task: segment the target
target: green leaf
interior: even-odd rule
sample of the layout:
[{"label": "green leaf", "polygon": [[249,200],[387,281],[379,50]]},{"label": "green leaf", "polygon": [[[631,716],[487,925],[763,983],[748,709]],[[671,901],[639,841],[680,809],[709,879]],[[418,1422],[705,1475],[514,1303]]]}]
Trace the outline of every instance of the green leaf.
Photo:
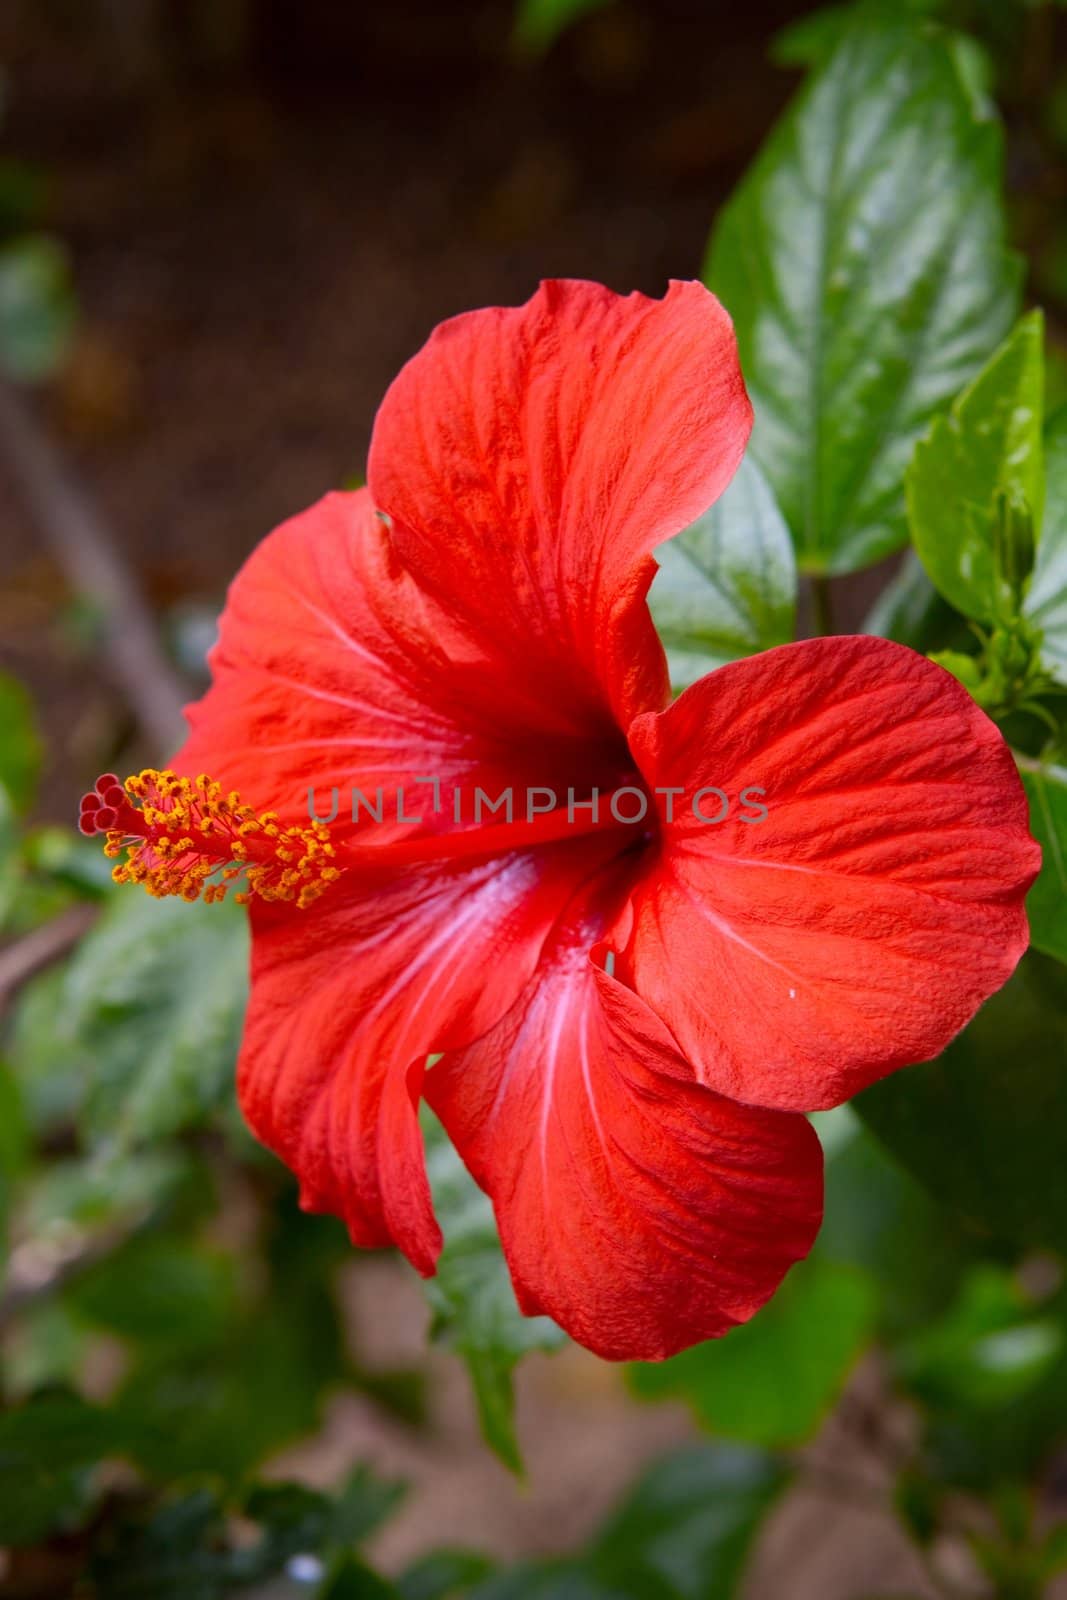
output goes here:
[{"label": "green leaf", "polygon": [[728,489],[703,517],[655,553],[660,566],[649,597],[653,617],[667,651],[673,685],[684,688],[718,665],[791,640],[794,636],[797,578],[790,534],[763,475],[751,457],[746,457]]},{"label": "green leaf", "polygon": [[85,1090],[83,1127],[92,1141],[119,1149],[158,1139],[199,1124],[232,1096],[232,1078],[247,992],[247,923],[242,909],[228,901],[218,905],[154,899],[131,891],[117,896],[79,947],[59,989],[55,1052],[75,1063]]},{"label": "green leaf", "polygon": [[47,235],[26,235],[0,248],[0,367],[15,379],[32,381],[46,378],[54,372],[66,354],[75,321],[75,304],[68,256],[61,244]]},{"label": "green leaf", "polygon": [[971,1232],[928,1194],[921,1184],[891,1158],[873,1134],[863,1127],[850,1106],[830,1113],[842,1130],[831,1147],[820,1126],[826,1157],[825,1214],[814,1252],[817,1259],[858,1269],[879,1290],[879,1333],[891,1345],[910,1329],[944,1312],[976,1254],[977,1244]]},{"label": "green leaf", "polygon": [[508,1270],[501,1251],[491,1203],[472,1180],[437,1120],[424,1110],[427,1163],[435,1207],[446,1240],[435,1277],[422,1282],[433,1313],[432,1336],[462,1354],[470,1373],[484,1438],[505,1465],[515,1472],[521,1471],[521,1457],[514,1427],[513,1369],[522,1356],[534,1349],[553,1350],[566,1341],[563,1332],[547,1317],[526,1318],[518,1310]]},{"label": "green leaf", "polygon": [[925,1423],[923,1455],[934,1480],[999,1494],[1010,1484],[1026,1484],[1062,1446],[1062,1421],[1067,1405],[1067,1299],[1062,1290],[1042,1303],[1034,1303],[1011,1275],[987,1264],[975,1270],[962,1286],[957,1300],[937,1322],[920,1329],[894,1353],[898,1379],[920,1404]]},{"label": "green leaf", "polygon": [[612,0],[519,0],[514,24],[513,41],[515,49],[521,54],[535,57],[544,55],[559,36],[582,17],[609,4]]},{"label": "green leaf", "polygon": [[1012,597],[1005,594],[995,558],[995,539],[1000,493],[1028,506],[1035,527],[1040,527],[1044,495],[1043,408],[1043,317],[1037,311],[1023,318],[989,363],[917,447],[906,477],[907,501],[913,539],[920,559],[939,592],[965,615],[986,623],[1013,615]]},{"label": "green leaf", "polygon": [[[788,24],[777,33],[772,42],[771,57],[777,63],[784,66],[819,67],[828,59],[855,21],[860,6],[852,2],[823,7]],[[933,15],[941,9],[942,0],[869,0],[862,8],[865,14],[883,20],[894,11],[898,14],[910,12],[917,16]]]},{"label": "green leaf", "polygon": [[1030,827],[1042,850],[1042,869],[1027,898],[1027,908],[1032,944],[1038,949],[1067,963],[1067,768],[1015,755],[1030,804]]},{"label": "green leaf", "polygon": [[681,1398],[689,1404],[701,1425],[718,1435],[768,1447],[797,1444],[810,1437],[831,1407],[873,1329],[878,1297],[873,1282],[862,1272],[815,1258],[793,1269],[772,1301],[750,1321],[724,1338],[701,1345],[662,1363],[631,1365],[629,1375],[633,1390],[644,1399]]},{"label": "green leaf", "polygon": [[1024,606],[1024,613],[1038,633],[1039,658],[1046,672],[1059,684],[1067,687],[1067,407],[1063,407],[1047,422],[1044,441],[1046,474],[1045,509],[1038,542],[1034,571]]},{"label": "green leaf", "polygon": [[33,703],[29,693],[18,680],[5,673],[0,673],[0,783],[7,791],[16,810],[23,814],[32,807],[43,755],[43,748],[37,729]]},{"label": "green leaf", "polygon": [[1012,325],[1019,299],[1020,264],[1005,249],[1001,201],[1001,136],[988,105],[977,98],[951,35],[904,18],[876,18],[861,12],[776,130],[724,212],[714,233],[705,276],[735,318],[743,365],[757,416],[751,445],[793,533],[802,570],[841,573],[871,564],[907,542],[902,477],[916,440],[937,411],[959,391]]},{"label": "green leaf", "polygon": [[216,1251],[200,1248],[184,1238],[155,1234],[136,1236],[74,1282],[67,1292],[68,1303],[86,1320],[123,1338],[170,1351],[209,1348],[224,1335],[237,1303],[235,1261]]},{"label": "green leaf", "polygon": [[945,1203],[995,1237],[1067,1251],[1067,1093],[1067,971],[1058,963],[1032,950],[1004,989],[990,1000],[938,1060],[896,1072],[853,1101],[856,1110],[893,1154]]},{"label": "green leaf", "polygon": [[912,1392],[929,1404],[964,1410],[992,1410],[1011,1405],[1043,1379],[1067,1349],[1065,1332],[1056,1319],[1030,1307],[1011,1274],[1000,1268],[986,1264],[974,1270],[965,1282],[959,1299],[940,1321],[919,1330],[894,1353],[895,1367]]},{"label": "green leaf", "polygon": [[610,1592],[647,1600],[733,1600],[755,1532],[786,1481],[781,1468],[764,1454],[736,1446],[690,1447],[658,1463],[649,1470],[600,1532],[583,1563],[593,1579]]},{"label": "green leaf", "polygon": [[[319,1424],[327,1391],[351,1376],[328,1276],[338,1226],[329,1226],[322,1232],[293,1208],[276,1216],[257,1296],[237,1304],[226,1326],[211,1340],[184,1340],[179,1350],[159,1340],[141,1347],[140,1356],[115,1399],[120,1413],[151,1425],[151,1431],[138,1456],[142,1465],[161,1481],[206,1472],[236,1483],[277,1449],[311,1433]],[[213,1316],[225,1309],[216,1301]]]}]

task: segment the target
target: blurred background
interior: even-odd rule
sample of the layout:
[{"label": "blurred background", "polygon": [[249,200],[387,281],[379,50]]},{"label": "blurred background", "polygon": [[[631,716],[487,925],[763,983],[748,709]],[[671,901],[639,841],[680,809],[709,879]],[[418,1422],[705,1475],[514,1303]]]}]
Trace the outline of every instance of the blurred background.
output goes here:
[{"label": "blurred background", "polygon": [[[287,1176],[237,1128],[230,1086],[245,950],[240,917],[137,905],[69,966],[56,966],[108,896],[101,864],[66,833],[79,795],[101,770],[160,757],[181,692],[198,689],[227,581],[264,533],[332,487],[360,481],[376,405],[395,371],[442,318],[477,305],[521,302],[544,276],[582,276],[659,295],[668,278],[699,276],[711,221],[799,82],[807,6],[783,0],[629,0],[517,6],[506,0],[0,0],[0,667],[29,692],[4,687],[0,708],[29,815],[0,961],[6,1065],[0,1061],[0,1214],[9,1199],[8,1276],[0,1313],[8,1417],[42,1395],[45,1411],[0,1433],[0,1596],[310,1595],[329,1566],[331,1497],[347,1484],[350,1536],[411,1600],[460,1591],[485,1570],[426,1565],[443,1545],[509,1563],[588,1547],[647,1462],[680,1448],[682,1493],[656,1482],[622,1519],[686,1550],[686,1516],[729,1488],[691,1570],[659,1560],[649,1596],[726,1597],[751,1544],[743,1592],[763,1600],[1037,1593],[976,1566],[974,1540],[1037,1518],[1043,1534],[1067,1508],[1067,1378],[1058,1266],[943,1212],[845,1111],[824,1128],[832,1158],[829,1220],[817,1258],[757,1335],[689,1380],[626,1375],[575,1350],[533,1354],[519,1369],[517,1423],[526,1477],[500,1464],[516,1447],[498,1410],[521,1334],[478,1319],[499,1289],[466,1190],[455,1203],[467,1255],[430,1304],[407,1267],[384,1256],[354,1259],[338,1227],[299,1215]],[[1067,316],[1067,13],[1054,7],[978,0],[963,18],[993,56],[1007,133],[1009,223],[1056,342]],[[538,1568],[514,1596],[589,1593]],[[118,614],[133,652],[117,664],[101,641]],[[736,1443],[707,1458],[699,1422]],[[497,1457],[484,1445],[464,1355],[477,1392]],[[357,1566],[351,1594],[384,1594]]]}]

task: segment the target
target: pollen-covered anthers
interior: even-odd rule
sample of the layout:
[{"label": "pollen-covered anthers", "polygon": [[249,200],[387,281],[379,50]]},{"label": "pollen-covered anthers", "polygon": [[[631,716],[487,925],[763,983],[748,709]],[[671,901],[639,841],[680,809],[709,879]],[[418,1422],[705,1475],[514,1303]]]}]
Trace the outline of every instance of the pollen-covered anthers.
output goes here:
[{"label": "pollen-covered anthers", "polygon": [[188,901],[220,902],[234,886],[236,902],[246,903],[256,895],[267,901],[295,902],[300,909],[311,905],[340,874],[326,824],[314,821],[308,826],[282,826],[273,812],[255,813],[234,791],[224,794],[219,783],[202,774],[191,780],[168,771],[145,770],[121,783],[113,773],[98,778],[94,791],[82,797],[79,825],[84,835],[105,834],[105,854],[113,859],[125,854],[111,874],[118,883],[140,883],[154,897],[177,895]]}]

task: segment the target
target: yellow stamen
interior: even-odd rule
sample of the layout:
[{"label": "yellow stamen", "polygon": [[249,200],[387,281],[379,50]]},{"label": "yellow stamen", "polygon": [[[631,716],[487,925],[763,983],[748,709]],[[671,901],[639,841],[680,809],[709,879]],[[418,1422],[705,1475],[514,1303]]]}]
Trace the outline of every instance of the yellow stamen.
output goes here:
[{"label": "yellow stamen", "polygon": [[117,883],[139,883],[154,897],[178,896],[189,902],[201,898],[209,905],[223,900],[237,879],[243,880],[234,900],[244,905],[254,898],[295,903],[300,909],[311,905],[339,875],[326,824],[314,820],[307,826],[281,827],[273,811],[258,815],[233,792],[224,795],[220,785],[204,773],[191,780],[168,771],[145,769],[124,782],[128,805],[118,807],[115,826],[106,831],[105,855],[113,859],[126,854],[111,874]]}]

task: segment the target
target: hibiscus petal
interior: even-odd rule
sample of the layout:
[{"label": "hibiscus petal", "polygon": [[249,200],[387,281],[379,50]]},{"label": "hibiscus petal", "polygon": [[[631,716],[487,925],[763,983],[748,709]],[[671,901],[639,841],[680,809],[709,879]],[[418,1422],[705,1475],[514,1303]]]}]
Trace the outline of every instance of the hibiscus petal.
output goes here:
[{"label": "hibiscus petal", "polygon": [[393,519],[396,548],[423,585],[471,624],[501,666],[527,677],[533,664],[543,700],[589,718],[608,705],[625,727],[632,713],[665,704],[666,686],[662,654],[643,600],[655,569],[649,553],[700,515],[721,494],[741,459],[752,422],[731,322],[718,301],[697,282],[673,283],[664,300],[618,295],[592,282],[547,281],[525,306],[472,312],[442,324],[391,385],[377,416],[370,453],[369,480],[376,504]]},{"label": "hibiscus petal", "polygon": [[818,1141],[805,1118],[738,1105],[697,1085],[662,1023],[639,999],[589,960],[589,931],[571,926],[549,949],[533,980],[498,1026],[470,1048],[447,1055],[428,1073],[425,1091],[475,1178],[493,1199],[503,1245],[523,1312],[549,1314],[576,1340],[607,1359],[658,1359],[726,1331],[753,1315],[772,1294],[788,1267],[809,1251],[820,1221],[822,1161]]},{"label": "hibiscus petal", "polygon": [[477,786],[494,801],[507,786],[559,785],[599,782],[604,756],[587,727],[579,740],[566,720],[543,718],[535,747],[515,720],[512,687],[493,674],[478,642],[422,591],[397,560],[367,491],[330,495],[273,532],[253,553],[232,583],[212,658],[213,686],[187,713],[193,731],[171,766],[188,775],[205,770],[258,808],[269,806],[289,821],[305,818],[312,790],[316,814],[326,821],[336,803],[335,843],[358,829],[366,835],[380,813],[380,836],[411,837],[413,817],[434,829],[454,827],[453,792],[463,788],[466,825]]},{"label": "hibiscus petal", "polygon": [[535,966],[542,944],[563,905],[608,844],[577,841],[464,866],[449,865],[393,876],[351,872],[306,913],[256,901],[253,905],[252,995],[238,1068],[238,1096],[251,1129],[299,1176],[304,1206],[344,1217],[356,1243],[370,1247],[395,1242],[424,1274],[431,1272],[441,1241],[431,1206],[416,1112],[426,1055],[476,1038],[506,1012]]},{"label": "hibiscus petal", "polygon": [[[723,667],[690,688],[664,714],[638,719],[630,743],[650,786],[685,786],[672,823],[664,821],[661,847],[635,892],[621,973],[661,1015],[707,1086],[753,1104],[805,1111],[837,1104],[896,1067],[934,1057],[1008,978],[1028,944],[1024,897],[1040,865],[1040,851],[1029,835],[1026,799],[1010,753],[999,732],[952,677],[924,658],[887,640],[840,637],[787,646]],[[692,797],[704,785],[719,788],[732,802],[721,825],[696,820]],[[723,802],[710,794],[698,802],[707,817],[718,816]],[[742,806],[742,789],[766,791]]]}]

